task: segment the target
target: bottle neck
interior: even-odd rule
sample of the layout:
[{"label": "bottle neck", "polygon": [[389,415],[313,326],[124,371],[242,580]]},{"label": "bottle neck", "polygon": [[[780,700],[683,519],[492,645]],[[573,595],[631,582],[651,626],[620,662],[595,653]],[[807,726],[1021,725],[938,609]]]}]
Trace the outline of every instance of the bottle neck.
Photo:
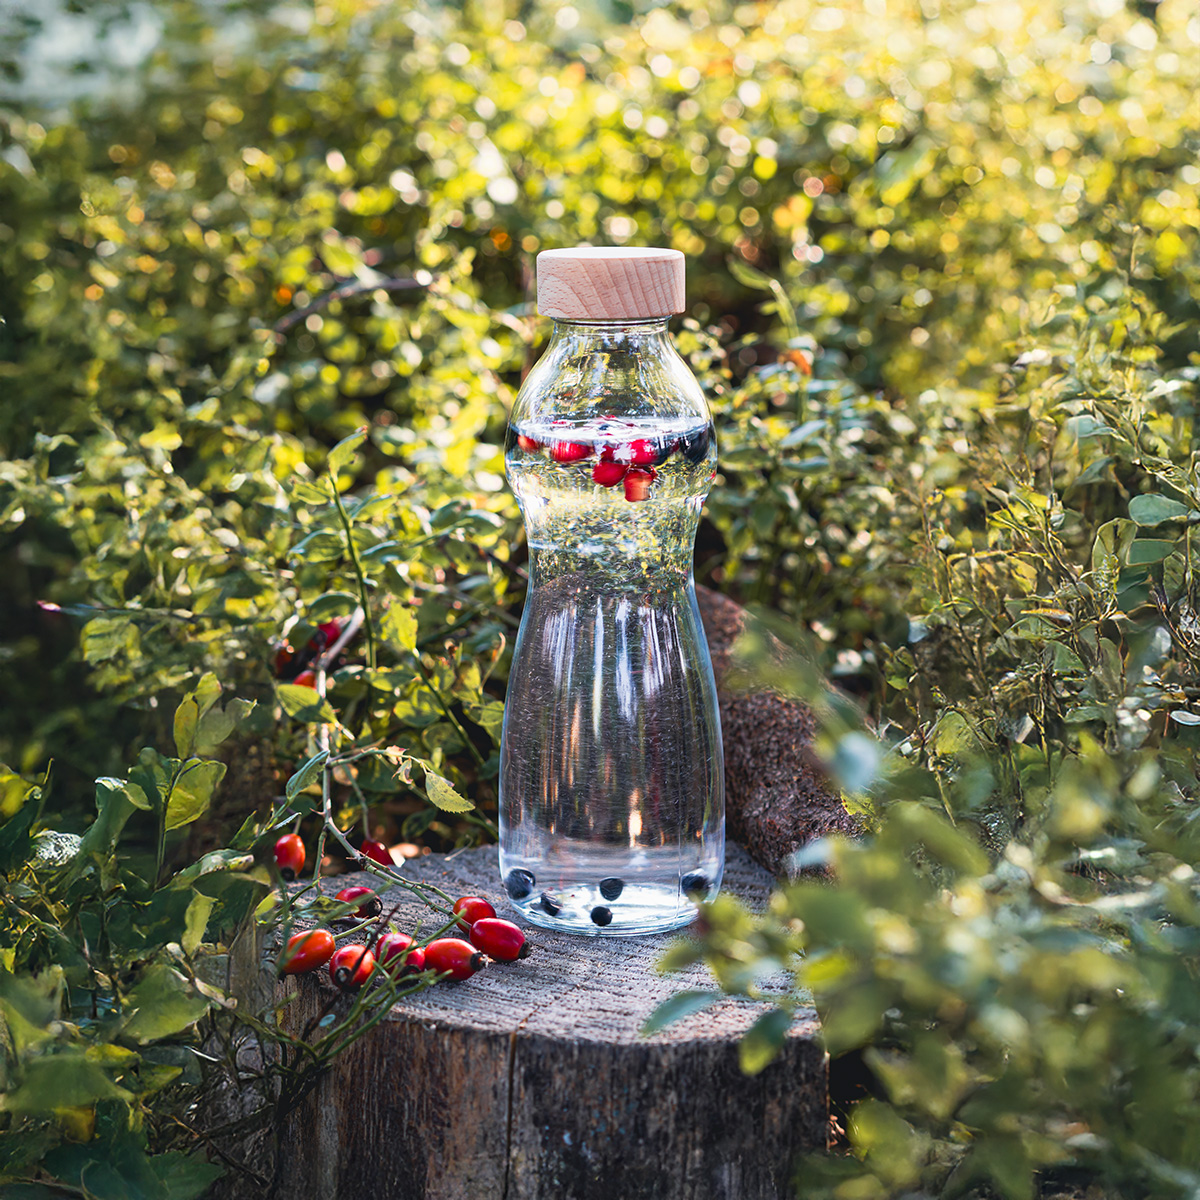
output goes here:
[{"label": "bottle neck", "polygon": [[600,321],[592,322],[555,320],[551,342],[551,349],[564,349],[571,353],[605,352],[610,353],[655,353],[671,347],[668,327],[669,317],[635,321]]}]

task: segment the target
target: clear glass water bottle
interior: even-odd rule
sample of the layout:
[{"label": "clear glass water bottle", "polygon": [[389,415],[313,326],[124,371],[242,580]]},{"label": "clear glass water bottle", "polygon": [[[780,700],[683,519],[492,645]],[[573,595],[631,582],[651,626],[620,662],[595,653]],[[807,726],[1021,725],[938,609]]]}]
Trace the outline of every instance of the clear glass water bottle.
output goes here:
[{"label": "clear glass water bottle", "polygon": [[695,598],[692,561],[701,507],[715,473],[716,439],[705,396],[667,333],[669,316],[683,310],[683,255],[669,250],[585,248],[542,252],[538,259],[538,309],[556,320],[550,345],[521,388],[512,411],[506,445],[506,473],[525,517],[530,583],[510,673],[502,737],[500,777],[500,869],[509,898],[530,922],[557,929],[590,934],[640,934],[675,928],[693,919],[696,899],[712,897],[720,885],[724,859],[724,803],[721,734],[712,666]]}]

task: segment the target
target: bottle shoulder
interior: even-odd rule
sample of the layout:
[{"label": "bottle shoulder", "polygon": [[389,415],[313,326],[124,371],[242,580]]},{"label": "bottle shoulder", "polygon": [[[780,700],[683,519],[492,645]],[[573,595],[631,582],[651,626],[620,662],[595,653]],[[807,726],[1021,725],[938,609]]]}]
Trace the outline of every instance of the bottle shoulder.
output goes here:
[{"label": "bottle shoulder", "polygon": [[555,338],[529,373],[519,391],[512,413],[513,424],[538,423],[547,419],[586,421],[598,416],[637,418],[680,418],[707,423],[711,414],[702,387],[666,335],[647,345],[606,344],[602,339]]}]

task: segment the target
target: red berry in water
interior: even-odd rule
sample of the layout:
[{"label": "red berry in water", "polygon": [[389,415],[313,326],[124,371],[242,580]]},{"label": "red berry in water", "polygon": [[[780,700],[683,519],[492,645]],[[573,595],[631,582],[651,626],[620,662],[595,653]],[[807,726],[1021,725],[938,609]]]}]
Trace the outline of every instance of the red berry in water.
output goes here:
[{"label": "red berry in water", "polygon": [[612,911],[608,907],[602,906],[597,906],[592,909],[590,914],[593,922],[599,926],[606,926],[612,922]]},{"label": "red berry in water", "polygon": [[363,901],[357,909],[357,915],[362,918],[368,918],[376,916],[382,911],[382,901],[366,886],[354,886],[343,889],[337,893],[335,898],[340,902],[349,903],[359,901]]},{"label": "red berry in water", "polygon": [[588,458],[592,453],[592,447],[585,444],[567,441],[559,441],[551,444],[550,449],[551,457],[557,462],[567,464],[577,462]]},{"label": "red berry in water", "polygon": [[280,968],[283,974],[300,974],[316,969],[328,961],[335,951],[335,940],[332,933],[321,928],[293,935],[289,940],[280,961]]},{"label": "red berry in water", "polygon": [[316,685],[316,676],[314,671],[310,670],[305,670],[296,675],[292,682],[297,685],[315,689]]},{"label": "red berry in water", "polygon": [[469,935],[471,943],[478,949],[497,961],[513,961],[527,957],[530,951],[522,930],[511,922],[497,918],[483,918],[475,922]]},{"label": "red berry in water", "polygon": [[383,843],[369,839],[364,839],[360,847],[360,852],[364,857],[386,866],[393,866],[394,862],[388,849]]},{"label": "red berry in water", "polygon": [[330,977],[337,986],[345,990],[358,989],[367,981],[375,967],[375,957],[367,947],[360,945],[347,945],[337,950],[329,962]]},{"label": "red berry in water", "polygon": [[390,931],[380,936],[375,947],[375,955],[381,966],[390,973],[394,973],[399,968],[401,976],[418,973],[425,968],[425,953],[423,948],[415,946],[412,937],[406,934]]},{"label": "red berry in water", "polygon": [[627,464],[613,461],[606,461],[602,460],[595,465],[592,470],[592,477],[594,482],[604,487],[613,487],[624,478],[628,469]]},{"label": "red berry in water", "polygon": [[626,501],[643,501],[649,498],[651,486],[656,478],[656,473],[653,468],[643,468],[633,467],[626,473],[624,480],[624,489]]},{"label": "red berry in water", "polygon": [[477,920],[488,918],[496,918],[495,908],[484,898],[469,896],[460,898],[453,904],[453,911],[458,917],[458,926],[464,930],[469,930]]},{"label": "red berry in water", "polygon": [[306,859],[306,853],[303,841],[298,834],[291,833],[280,837],[275,843],[274,854],[276,863],[284,880],[288,882],[293,881],[302,870]]},{"label": "red berry in water", "polygon": [[661,461],[665,457],[649,439],[635,439],[629,443],[627,451],[628,455],[627,461],[639,466],[653,465]]},{"label": "red berry in water", "polygon": [[464,980],[485,966],[487,962],[486,956],[465,940],[458,938],[440,938],[429,943],[425,948],[425,967],[440,973],[449,972],[452,979]]},{"label": "red berry in water", "polygon": [[534,453],[538,452],[542,448],[541,444],[534,438],[523,435],[518,435],[517,441],[520,448],[527,452]]}]

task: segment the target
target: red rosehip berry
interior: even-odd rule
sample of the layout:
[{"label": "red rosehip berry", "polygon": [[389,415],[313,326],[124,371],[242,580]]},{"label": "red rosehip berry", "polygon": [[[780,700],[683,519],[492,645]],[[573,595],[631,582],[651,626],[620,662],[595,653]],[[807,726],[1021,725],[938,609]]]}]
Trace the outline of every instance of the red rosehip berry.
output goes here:
[{"label": "red rosehip berry", "polygon": [[401,976],[412,975],[425,969],[425,949],[414,945],[412,936],[394,931],[390,931],[380,936],[375,947],[375,955],[382,968],[394,974],[398,968]]},{"label": "red rosehip berry", "polygon": [[425,948],[425,967],[440,973],[449,972],[450,978],[463,981],[488,964],[485,955],[468,942],[459,938],[440,938],[429,943]]},{"label": "red rosehip berry", "polygon": [[628,469],[628,464],[612,461],[605,461],[603,459],[592,468],[592,478],[595,483],[604,487],[613,487],[624,478]]},{"label": "red rosehip berry", "polygon": [[513,961],[527,957],[530,952],[530,948],[521,929],[510,921],[497,918],[482,918],[474,923],[469,936],[471,943],[479,950],[498,961]]},{"label": "red rosehip berry", "polygon": [[304,843],[299,834],[291,833],[282,836],[275,842],[274,857],[283,879],[287,882],[292,882],[301,872],[305,864],[306,854]]},{"label": "red rosehip berry", "polygon": [[380,842],[370,839],[364,839],[360,847],[360,852],[364,857],[386,866],[393,866],[394,862],[387,846]]},{"label": "red rosehip berry", "polygon": [[376,916],[382,911],[382,903],[377,895],[372,892],[370,888],[363,886],[351,886],[343,889],[337,893],[335,898],[340,902],[348,903],[362,901],[357,910],[357,915],[362,918],[368,918]]},{"label": "red rosehip berry", "polygon": [[329,961],[330,979],[340,988],[347,990],[358,989],[366,982],[374,970],[376,963],[374,955],[367,947],[360,945],[346,945],[337,950]]},{"label": "red rosehip berry", "polygon": [[550,444],[550,453],[553,460],[559,463],[568,464],[581,461],[591,456],[592,452],[592,446],[581,443],[566,441],[557,441]]},{"label": "red rosehip berry", "polygon": [[535,453],[539,451],[542,447],[541,443],[531,437],[524,435],[518,435],[517,441],[520,448],[526,452]]},{"label": "red rosehip berry", "polygon": [[626,500],[634,502],[644,501],[649,498],[651,486],[656,478],[657,474],[652,467],[641,468],[635,467],[629,469],[624,478],[624,491]]},{"label": "red rosehip berry", "polygon": [[653,442],[647,439],[635,439],[628,444],[626,461],[637,466],[655,465],[662,461],[666,456]]},{"label": "red rosehip berry", "polygon": [[477,920],[496,917],[495,909],[487,900],[480,897],[469,896],[460,898],[453,904],[453,911],[458,917],[458,926],[464,930],[469,930]]},{"label": "red rosehip berry", "polygon": [[316,673],[312,670],[306,670],[297,674],[292,682],[297,685],[315,689],[316,685]]},{"label": "red rosehip berry", "polygon": [[285,950],[280,959],[280,970],[282,974],[300,974],[316,969],[328,961],[335,951],[335,940],[332,933],[322,928],[295,934],[289,939]]},{"label": "red rosehip berry", "polygon": [[342,627],[342,622],[338,619],[333,619],[318,626],[318,634],[323,641],[321,644],[326,647],[330,646],[337,640],[341,633]]}]

